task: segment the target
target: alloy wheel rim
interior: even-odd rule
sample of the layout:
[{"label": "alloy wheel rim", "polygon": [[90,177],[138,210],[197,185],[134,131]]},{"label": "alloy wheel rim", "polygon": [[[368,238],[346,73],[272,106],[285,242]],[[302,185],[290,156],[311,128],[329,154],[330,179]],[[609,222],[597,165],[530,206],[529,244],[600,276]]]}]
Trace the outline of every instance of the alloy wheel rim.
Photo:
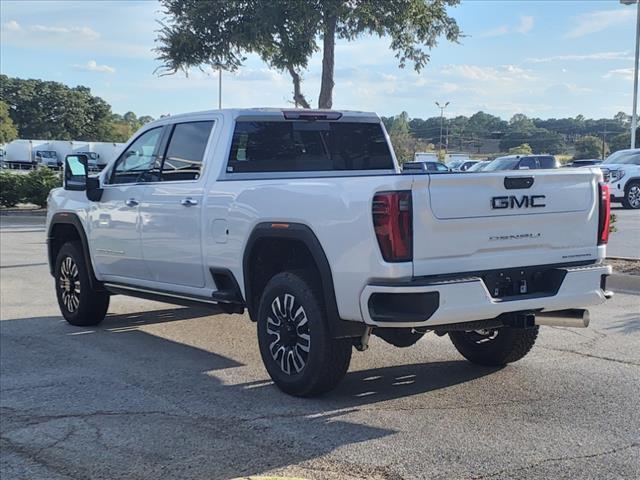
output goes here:
[{"label": "alloy wheel rim", "polygon": [[630,187],[628,194],[628,198],[629,202],[633,208],[639,208],[640,206],[640,186],[636,185],[634,185]]},{"label": "alloy wheel rim", "polygon": [[303,370],[307,363],[311,344],[310,339],[308,320],[304,307],[298,303],[293,295],[287,293],[276,297],[271,304],[271,311],[267,317],[267,333],[270,339],[269,351],[274,361],[286,375],[294,375],[299,373]]},{"label": "alloy wheel rim", "polygon": [[65,257],[61,264],[59,280],[59,286],[61,293],[61,298],[63,303],[69,312],[73,313],[78,309],[80,302],[80,297],[81,287],[78,268],[72,257]]}]

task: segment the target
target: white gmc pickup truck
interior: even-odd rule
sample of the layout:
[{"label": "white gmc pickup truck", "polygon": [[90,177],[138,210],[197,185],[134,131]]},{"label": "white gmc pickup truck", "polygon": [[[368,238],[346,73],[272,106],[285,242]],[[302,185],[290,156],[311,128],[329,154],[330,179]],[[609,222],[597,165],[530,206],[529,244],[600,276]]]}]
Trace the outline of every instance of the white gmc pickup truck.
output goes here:
[{"label": "white gmc pickup truck", "polygon": [[104,320],[112,294],[124,294],[172,303],[210,305],[231,313],[247,312],[256,324],[260,350],[267,372],[284,392],[305,397],[329,391],[345,376],[353,349],[366,350],[371,332],[399,348],[412,345],[426,333],[448,334],[458,351],[471,362],[499,366],[521,359],[533,347],[540,325],[587,326],[587,307],[604,302],[609,295],[604,285],[611,268],[602,264],[608,236],[610,195],[598,168],[475,173],[401,173],[387,134],[378,116],[372,113],[306,110],[251,109],[214,111],[167,117],[144,126],[98,177],[87,176],[87,159],[80,154],[65,158],[64,188],[51,191],[47,220],[49,262],[62,315],[71,325],[95,325]]}]

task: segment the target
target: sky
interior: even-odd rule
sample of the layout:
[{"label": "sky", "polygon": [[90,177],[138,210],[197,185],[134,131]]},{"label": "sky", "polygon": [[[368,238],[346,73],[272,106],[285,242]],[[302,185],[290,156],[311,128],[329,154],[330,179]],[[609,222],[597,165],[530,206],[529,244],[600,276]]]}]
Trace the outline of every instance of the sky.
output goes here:
[{"label": "sky", "polygon": [[[496,1],[466,0],[450,10],[465,36],[457,45],[442,39],[432,51],[429,64],[418,74],[409,65],[401,70],[386,38],[364,36],[350,42],[339,41],[336,48],[334,108],[373,111],[388,117],[406,110],[410,117],[424,118],[440,114],[434,102],[450,102],[445,116],[468,115],[480,110],[509,119],[515,112],[542,118],[574,117],[579,114],[593,118],[611,117],[620,110],[631,114],[636,7],[622,5],[618,0],[596,1]],[[84,85],[111,104],[114,112],[155,116],[218,108],[218,74],[208,69],[160,77],[155,71],[160,65],[152,51],[163,12],[158,1],[30,1],[0,0],[0,72],[13,77],[59,81],[71,86]],[[271,69],[252,55],[236,73],[223,73],[223,107],[291,107],[292,86],[289,75]],[[316,105],[320,82],[321,56],[316,54],[304,75],[303,92]]]}]

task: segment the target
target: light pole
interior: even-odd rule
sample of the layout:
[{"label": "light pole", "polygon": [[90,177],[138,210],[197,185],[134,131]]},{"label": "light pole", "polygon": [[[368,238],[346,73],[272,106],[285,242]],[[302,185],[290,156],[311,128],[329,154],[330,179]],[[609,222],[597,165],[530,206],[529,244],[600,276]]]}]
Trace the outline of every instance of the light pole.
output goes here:
[{"label": "light pole", "polygon": [[629,5],[637,4],[636,35],[635,52],[634,75],[633,105],[632,110],[631,137],[630,148],[635,149],[637,120],[637,104],[638,82],[638,71],[640,47],[640,0],[620,0],[620,4]]},{"label": "light pole", "polygon": [[218,87],[219,101],[219,109],[222,109],[222,70],[221,65],[218,65],[218,69],[219,83]]},{"label": "light pole", "polygon": [[440,126],[440,135],[439,148],[439,152],[438,156],[441,157],[442,144],[443,140],[443,128],[444,110],[449,104],[451,102],[447,101],[442,107],[438,101],[434,102],[441,111]]}]

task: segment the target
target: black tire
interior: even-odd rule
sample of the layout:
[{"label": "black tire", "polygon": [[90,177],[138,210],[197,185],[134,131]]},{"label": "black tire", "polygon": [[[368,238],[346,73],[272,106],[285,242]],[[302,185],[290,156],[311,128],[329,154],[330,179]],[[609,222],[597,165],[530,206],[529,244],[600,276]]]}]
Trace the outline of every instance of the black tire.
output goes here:
[{"label": "black tire", "polygon": [[322,296],[318,287],[305,271],[291,271],[277,274],[267,284],[262,294],[258,310],[257,327],[260,352],[265,368],[277,386],[284,392],[291,395],[305,397],[314,396],[330,391],[343,379],[349,367],[352,349],[352,339],[347,338],[337,339],[331,337],[328,327],[325,311],[321,303]]},{"label": "black tire", "polygon": [[105,317],[108,309],[110,297],[107,292],[97,291],[91,289],[89,278],[89,274],[80,242],[75,241],[65,243],[60,250],[56,259],[54,276],[57,300],[63,317],[73,326],[91,326],[98,325]]},{"label": "black tire", "polygon": [[622,199],[621,203],[625,209],[640,209],[640,182],[636,181],[631,181],[625,188],[625,193]]},{"label": "black tire", "polygon": [[460,354],[473,363],[489,366],[502,366],[522,359],[532,349],[538,335],[539,326],[533,328],[525,329],[505,327],[491,330],[465,331],[455,331],[449,333],[451,341]]},{"label": "black tire", "polygon": [[413,332],[413,329],[409,328],[379,328],[374,329],[373,334],[390,344],[399,348],[406,348],[412,346],[420,340],[425,334],[424,332]]}]

